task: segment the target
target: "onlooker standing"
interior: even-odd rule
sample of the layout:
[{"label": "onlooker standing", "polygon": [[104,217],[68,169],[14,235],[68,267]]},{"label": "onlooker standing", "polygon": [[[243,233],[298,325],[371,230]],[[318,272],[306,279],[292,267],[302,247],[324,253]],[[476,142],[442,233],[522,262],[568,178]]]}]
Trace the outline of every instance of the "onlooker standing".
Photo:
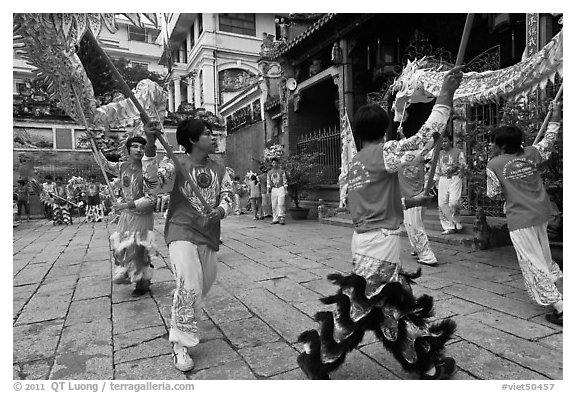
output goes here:
[{"label": "onlooker standing", "polygon": [[285,215],[285,199],[287,184],[286,174],[279,164],[278,158],[274,157],[271,159],[272,169],[269,170],[267,174],[267,188],[269,193],[271,193],[271,198],[273,218],[271,224],[279,224],[284,225],[285,223],[284,219]]},{"label": "onlooker standing", "polygon": [[234,179],[233,183],[234,203],[234,209],[235,215],[239,215],[243,213],[242,212],[240,203],[240,194],[242,187],[239,176],[235,176]]},{"label": "onlooker standing", "polygon": [[263,165],[260,169],[261,173],[258,177],[262,195],[262,213],[263,217],[268,217],[272,216],[271,197],[267,189],[267,168]]},{"label": "onlooker standing", "polygon": [[263,219],[262,210],[262,196],[259,181],[256,175],[252,174],[249,182],[250,192],[250,200],[253,212],[254,212],[254,220],[259,220]]},{"label": "onlooker standing", "polygon": [[549,158],[560,128],[561,111],[560,103],[552,104],[552,113],[549,125],[542,141],[533,146],[523,147],[524,133],[516,127],[504,126],[496,128],[491,135],[494,157],[487,164],[487,196],[494,197],[502,192],[506,201],[506,214],[508,227],[529,296],[540,305],[553,307],[554,312],[546,315],[548,322],[563,325],[563,296],[554,283],[563,276],[558,265],[552,260],[546,227],[551,214],[551,205],[537,167],[541,163]]},{"label": "onlooker standing", "polygon": [[462,189],[462,176],[466,166],[464,155],[461,149],[452,146],[453,137],[448,134],[444,136],[436,170],[435,177],[438,189],[438,199],[439,217],[443,230],[442,234],[446,235],[455,233],[463,228],[460,222],[459,212],[460,208],[460,200]]},{"label": "onlooker standing", "polygon": [[18,186],[15,187],[14,191],[16,198],[17,206],[17,210],[18,222],[21,218],[22,208],[24,209],[27,216],[27,220],[30,221],[29,210],[30,187],[25,180],[21,179],[18,182]]}]

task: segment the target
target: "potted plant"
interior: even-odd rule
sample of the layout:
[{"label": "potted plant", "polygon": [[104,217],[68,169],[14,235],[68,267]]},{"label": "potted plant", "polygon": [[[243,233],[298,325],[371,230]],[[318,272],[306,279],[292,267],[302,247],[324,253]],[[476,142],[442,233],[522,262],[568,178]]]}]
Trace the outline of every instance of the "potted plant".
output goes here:
[{"label": "potted plant", "polygon": [[295,206],[286,208],[293,219],[306,219],[310,209],[298,206],[303,192],[317,188],[323,177],[323,167],[317,162],[322,153],[301,153],[285,157],[281,157],[279,162],[281,166],[285,170],[288,184],[288,192]]}]

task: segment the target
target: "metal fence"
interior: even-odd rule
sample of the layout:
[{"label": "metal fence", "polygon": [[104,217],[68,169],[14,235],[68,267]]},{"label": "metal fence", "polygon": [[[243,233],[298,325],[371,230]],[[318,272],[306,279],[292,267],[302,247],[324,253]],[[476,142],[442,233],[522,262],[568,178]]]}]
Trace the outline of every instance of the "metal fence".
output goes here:
[{"label": "metal fence", "polygon": [[478,208],[482,208],[488,216],[496,217],[500,217],[504,216],[502,199],[492,199],[486,196],[486,166],[489,160],[491,152],[490,139],[490,131],[499,123],[500,117],[500,104],[492,104],[473,106],[468,106],[466,111],[467,125],[467,134],[465,138],[465,152],[468,168],[470,169],[465,189],[462,195],[462,203],[463,207],[473,213]]},{"label": "metal fence", "polygon": [[325,180],[327,184],[336,184],[340,173],[341,157],[340,130],[338,126],[332,126],[318,130],[299,136],[297,140],[297,153],[322,153],[317,159],[317,163],[323,167]]}]

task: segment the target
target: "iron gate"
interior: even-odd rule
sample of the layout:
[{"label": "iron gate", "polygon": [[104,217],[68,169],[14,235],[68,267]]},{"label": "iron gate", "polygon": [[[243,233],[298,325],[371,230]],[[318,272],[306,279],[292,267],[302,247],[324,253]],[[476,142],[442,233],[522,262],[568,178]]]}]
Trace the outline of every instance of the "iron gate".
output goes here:
[{"label": "iron gate", "polygon": [[341,159],[340,132],[338,125],[329,127],[298,136],[297,143],[297,154],[304,153],[321,153],[317,158],[317,164],[321,165],[324,169],[324,173],[326,184],[336,184],[340,173]]}]

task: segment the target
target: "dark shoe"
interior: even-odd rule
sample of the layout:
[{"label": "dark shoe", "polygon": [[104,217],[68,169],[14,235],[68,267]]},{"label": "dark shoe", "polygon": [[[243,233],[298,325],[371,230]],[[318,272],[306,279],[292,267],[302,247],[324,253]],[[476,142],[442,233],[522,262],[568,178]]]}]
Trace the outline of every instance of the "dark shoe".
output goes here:
[{"label": "dark shoe", "polygon": [[269,224],[277,224],[280,222],[278,221],[273,221]]},{"label": "dark shoe", "polygon": [[450,357],[446,357],[437,363],[435,365],[436,370],[433,376],[428,375],[424,373],[421,374],[421,379],[426,380],[444,380],[448,379],[454,375],[457,370],[456,363],[454,359]]},{"label": "dark shoe", "polygon": [[283,217],[280,217],[279,222],[281,225],[285,225],[285,222]]},{"label": "dark shoe", "polygon": [[136,288],[132,291],[131,296],[134,297],[138,297],[143,295],[150,291],[150,281],[146,280],[144,282],[144,280],[136,283]]},{"label": "dark shoe", "polygon": [[328,380],[330,379],[328,375],[327,374],[321,375],[319,375],[312,371],[310,368],[308,360],[308,355],[304,352],[300,354],[299,354],[297,358],[297,362],[301,369],[309,380]]},{"label": "dark shoe", "polygon": [[412,251],[410,254],[412,256],[418,256],[418,253],[416,251]]},{"label": "dark shoe", "polygon": [[555,310],[554,312],[546,315],[545,317],[548,322],[559,325],[563,325],[563,312],[559,313]]}]

